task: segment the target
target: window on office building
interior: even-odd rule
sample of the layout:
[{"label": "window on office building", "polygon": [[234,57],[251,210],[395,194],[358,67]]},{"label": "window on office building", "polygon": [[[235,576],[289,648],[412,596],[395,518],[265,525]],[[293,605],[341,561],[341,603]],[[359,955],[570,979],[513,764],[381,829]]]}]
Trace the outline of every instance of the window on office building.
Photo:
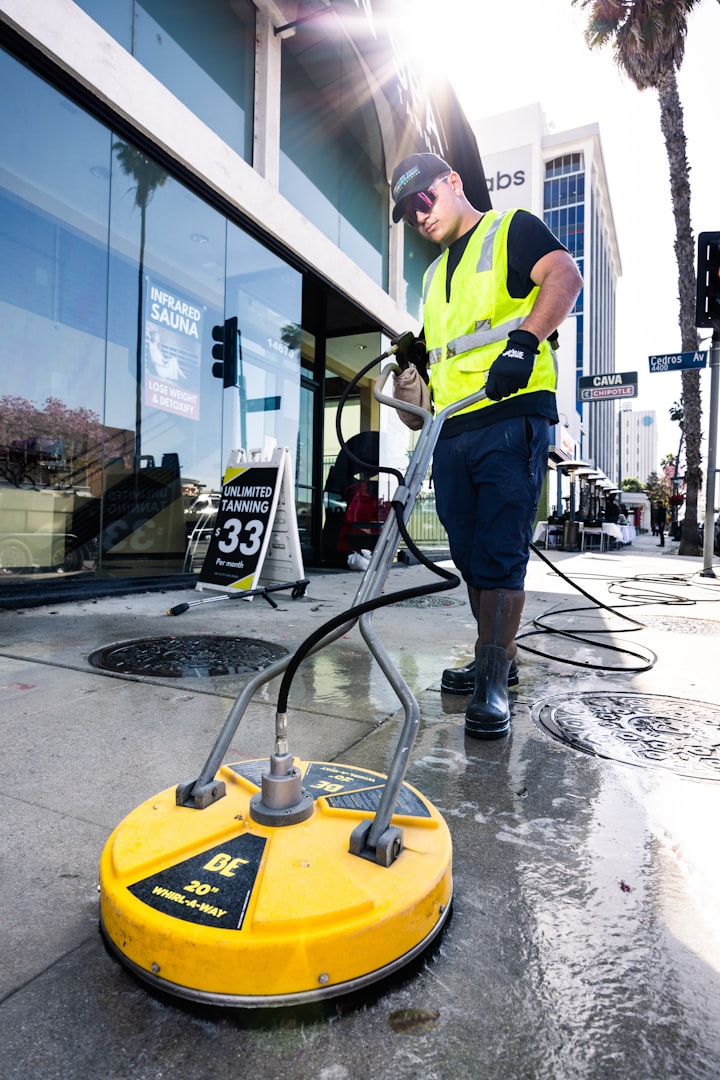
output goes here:
[{"label": "window on office building", "polygon": [[585,204],[585,173],[583,155],[579,153],[572,153],[546,163],[545,170],[544,197],[544,212],[546,224],[568,249],[576,260],[582,273],[584,256]]},{"label": "window on office building", "polygon": [[[565,246],[576,261],[581,273],[584,273],[585,249],[585,172],[584,157],[582,153],[569,153],[547,162],[545,166],[544,197],[544,219],[546,224]],[[581,290],[573,309],[576,319],[577,348],[576,355],[576,368],[582,374],[584,321],[584,290]]]},{"label": "window on office building", "polygon": [[248,0],[203,0],[202,4],[193,0],[117,0],[78,0],[79,5],[166,87],[248,162],[252,157],[252,131],[255,45],[255,6]]},{"label": "window on office building", "polygon": [[380,128],[368,87],[354,51],[345,39],[335,39],[314,22],[283,42],[281,86],[280,169],[280,192],[380,286],[386,287],[388,234],[387,195]]}]

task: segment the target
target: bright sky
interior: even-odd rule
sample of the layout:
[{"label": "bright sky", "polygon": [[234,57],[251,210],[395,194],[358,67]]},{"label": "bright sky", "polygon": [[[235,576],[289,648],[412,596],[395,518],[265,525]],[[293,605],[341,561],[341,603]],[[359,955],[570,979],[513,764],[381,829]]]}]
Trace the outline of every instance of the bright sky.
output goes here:
[{"label": "bright sky", "polygon": [[[443,62],[470,121],[539,101],[550,125],[557,131],[598,123],[622,265],[622,278],[618,281],[616,370],[638,372],[639,391],[632,408],[657,410],[659,457],[677,452],[679,428],[668,419],[668,408],[681,397],[680,373],[649,374],[648,355],[680,351],[678,290],[668,164],[660,127],[658,97],[651,89],[641,92],[619,74],[610,49],[590,52],[582,36],[588,17],[568,0],[441,0],[418,0],[418,12],[428,6],[427,30],[431,38],[435,64]],[[684,61],[678,79],[684,114],[692,195],[693,232],[720,230],[720,201],[718,193],[720,90],[716,59],[720,44],[720,2],[703,0],[689,17]],[[704,399],[703,428],[707,432],[709,369],[700,373]]]}]

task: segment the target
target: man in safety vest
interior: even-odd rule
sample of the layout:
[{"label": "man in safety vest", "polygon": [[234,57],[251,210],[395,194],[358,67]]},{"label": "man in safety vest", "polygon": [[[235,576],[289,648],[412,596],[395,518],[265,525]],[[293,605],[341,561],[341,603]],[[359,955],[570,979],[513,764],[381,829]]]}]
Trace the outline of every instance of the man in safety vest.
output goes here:
[{"label": "man in safety vest", "polygon": [[423,289],[423,318],[429,387],[435,412],[485,387],[486,398],[450,417],[444,424],[434,453],[433,470],[438,515],[448,535],[453,561],[465,580],[478,630],[474,665],[444,671],[441,686],[447,691],[473,694],[466,711],[465,732],[475,738],[492,739],[507,735],[511,726],[507,685],[518,682],[515,639],[524,606],[524,583],[537,504],[547,469],[550,425],[558,423],[555,394],[557,382],[556,357],[549,339],[571,311],[583,285],[575,260],[539,218],[523,210],[478,212],[466,199],[461,178],[441,156],[415,153],[399,162],[392,175],[393,221],[403,220],[441,247],[441,254],[426,271]]}]

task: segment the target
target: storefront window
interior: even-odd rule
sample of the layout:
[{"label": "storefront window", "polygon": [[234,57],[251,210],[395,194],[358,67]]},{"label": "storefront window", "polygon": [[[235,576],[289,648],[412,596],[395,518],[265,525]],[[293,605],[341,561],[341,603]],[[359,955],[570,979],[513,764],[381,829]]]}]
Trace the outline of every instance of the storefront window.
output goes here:
[{"label": "storefront window", "polygon": [[155,571],[156,564],[181,571],[185,552],[185,528],[182,489],[199,492],[217,485],[221,470],[222,386],[211,374],[211,327],[223,321],[226,226],[224,218],[167,174],[155,161],[130,143],[114,138],[111,188],[107,390],[105,420],[108,433],[100,557],[104,566],[123,572]]},{"label": "storefront window", "polygon": [[[0,117],[4,162],[0,202],[0,588],[3,576],[97,571],[124,576],[180,572],[184,569],[193,497],[218,491],[229,449],[280,444],[296,451],[300,406],[301,275],[168,174],[152,157],[100,124],[8,55],[0,52],[0,92],[17,106]],[[212,329],[232,317],[238,320],[240,350],[236,386],[213,376]]]},{"label": "storefront window", "polygon": [[0,95],[14,106],[0,111],[0,144],[4,148],[0,197],[0,547],[0,574],[5,576],[36,571],[54,572],[79,568],[95,559],[93,547],[84,550],[74,541],[74,522],[79,509],[90,501],[91,478],[97,471],[102,434],[107,302],[107,230],[111,160],[111,134],[4,52],[0,52]]}]

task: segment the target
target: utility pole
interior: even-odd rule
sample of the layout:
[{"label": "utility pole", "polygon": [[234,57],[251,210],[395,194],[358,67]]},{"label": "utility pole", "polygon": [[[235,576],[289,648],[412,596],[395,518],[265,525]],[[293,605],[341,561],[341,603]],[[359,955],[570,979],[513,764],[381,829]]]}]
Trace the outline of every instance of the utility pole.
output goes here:
[{"label": "utility pole", "polygon": [[714,327],[710,355],[710,372],[711,376],[710,393],[710,405],[708,439],[708,455],[706,475],[706,495],[702,576],[715,578],[716,575],[712,567],[714,548],[714,529],[717,453],[718,407],[718,394],[720,379],[720,328]]},{"label": "utility pole", "polygon": [[717,454],[718,403],[718,385],[720,361],[720,232],[704,232],[699,234],[698,245],[696,308],[696,326],[700,328],[711,327],[713,332],[710,354],[711,383],[710,390],[710,410],[708,440],[708,460],[706,474],[706,497],[702,577],[716,577],[712,567],[714,544],[714,520]]}]

